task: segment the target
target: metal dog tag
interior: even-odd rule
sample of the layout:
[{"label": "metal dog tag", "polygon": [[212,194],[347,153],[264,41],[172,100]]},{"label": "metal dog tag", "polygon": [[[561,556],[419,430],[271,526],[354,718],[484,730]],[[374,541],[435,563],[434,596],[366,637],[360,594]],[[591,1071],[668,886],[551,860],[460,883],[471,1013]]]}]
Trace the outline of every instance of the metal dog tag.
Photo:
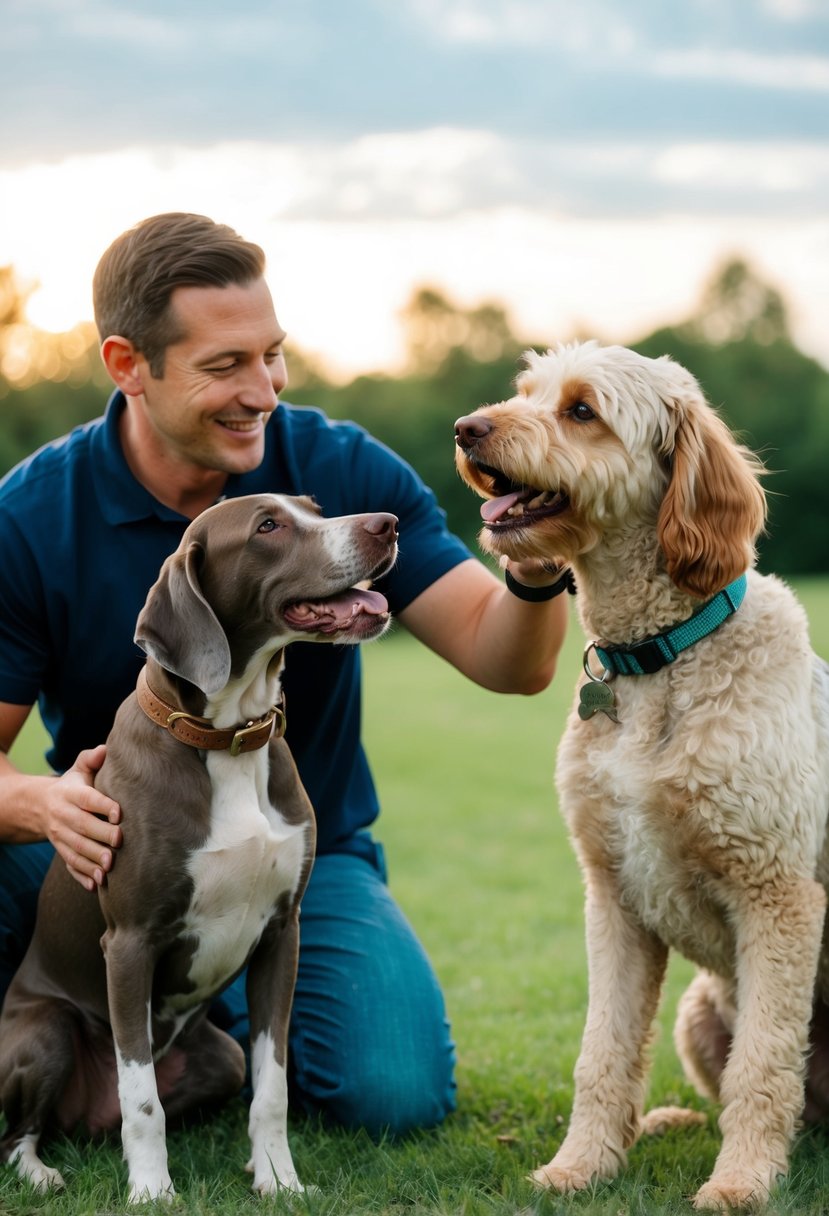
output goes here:
[{"label": "metal dog tag", "polygon": [[620,720],[617,715],[615,707],[615,696],[612,689],[607,683],[591,679],[590,683],[584,684],[580,690],[578,713],[583,720],[588,720],[600,712],[604,713],[613,721],[618,724]]}]

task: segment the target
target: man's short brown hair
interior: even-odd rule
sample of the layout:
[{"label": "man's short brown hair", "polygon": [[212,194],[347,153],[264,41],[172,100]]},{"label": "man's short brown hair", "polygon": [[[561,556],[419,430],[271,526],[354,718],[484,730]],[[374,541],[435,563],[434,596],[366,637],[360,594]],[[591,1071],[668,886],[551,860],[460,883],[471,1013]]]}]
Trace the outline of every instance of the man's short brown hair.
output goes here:
[{"label": "man's short brown hair", "polygon": [[153,377],[163,377],[166,347],[185,336],[169,302],[175,288],[186,286],[222,287],[231,284],[246,284],[263,276],[266,256],[259,246],[243,240],[232,228],[197,214],[175,212],[149,217],[115,239],[100,259],[92,282],[96,323],[101,341],[114,334],[128,339],[147,360]]}]

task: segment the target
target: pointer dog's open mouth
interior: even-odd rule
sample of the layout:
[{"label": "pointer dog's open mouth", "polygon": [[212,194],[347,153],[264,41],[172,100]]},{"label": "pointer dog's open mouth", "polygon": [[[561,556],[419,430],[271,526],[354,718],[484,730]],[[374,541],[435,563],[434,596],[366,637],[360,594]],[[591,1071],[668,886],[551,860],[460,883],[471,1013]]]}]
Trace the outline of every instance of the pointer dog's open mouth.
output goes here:
[{"label": "pointer dog's open mouth", "polygon": [[302,632],[318,634],[367,634],[384,627],[389,617],[388,603],[383,595],[375,591],[354,587],[330,597],[299,601],[288,605],[283,611],[284,619],[292,628]]},{"label": "pointer dog's open mouth", "polygon": [[516,483],[503,472],[491,466],[475,463],[476,470],[492,482],[489,491],[494,496],[481,506],[481,516],[487,528],[494,531],[528,526],[544,518],[559,514],[569,506],[569,498],[562,490],[543,490],[521,483]]}]

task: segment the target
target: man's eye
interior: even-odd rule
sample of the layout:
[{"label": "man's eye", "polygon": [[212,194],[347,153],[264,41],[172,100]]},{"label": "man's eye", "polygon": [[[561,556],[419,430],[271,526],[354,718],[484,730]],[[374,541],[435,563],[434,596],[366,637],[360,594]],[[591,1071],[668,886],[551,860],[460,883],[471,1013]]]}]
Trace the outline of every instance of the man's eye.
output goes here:
[{"label": "man's eye", "polygon": [[588,421],[592,419],[596,416],[590,406],[583,402],[577,402],[571,408],[571,414],[577,421]]},{"label": "man's eye", "polygon": [[274,519],[268,518],[259,525],[257,531],[260,533],[268,533],[273,531],[282,526],[278,524]]}]

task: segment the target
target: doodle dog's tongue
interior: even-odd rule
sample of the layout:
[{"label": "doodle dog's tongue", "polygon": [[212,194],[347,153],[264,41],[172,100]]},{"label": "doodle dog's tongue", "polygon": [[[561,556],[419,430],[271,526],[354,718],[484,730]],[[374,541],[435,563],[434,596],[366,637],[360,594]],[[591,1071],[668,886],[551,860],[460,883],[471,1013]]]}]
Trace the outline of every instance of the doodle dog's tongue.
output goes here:
[{"label": "doodle dog's tongue", "polygon": [[300,630],[328,633],[347,629],[360,614],[382,615],[388,612],[388,605],[384,596],[376,591],[353,588],[338,596],[318,601],[305,601],[291,605],[284,610],[284,617],[289,623]]},{"label": "doodle dog's tongue", "polygon": [[521,496],[522,491],[514,491],[500,497],[493,499],[484,502],[480,509],[481,518],[486,522],[494,522],[501,518],[506,512],[518,502]]}]

